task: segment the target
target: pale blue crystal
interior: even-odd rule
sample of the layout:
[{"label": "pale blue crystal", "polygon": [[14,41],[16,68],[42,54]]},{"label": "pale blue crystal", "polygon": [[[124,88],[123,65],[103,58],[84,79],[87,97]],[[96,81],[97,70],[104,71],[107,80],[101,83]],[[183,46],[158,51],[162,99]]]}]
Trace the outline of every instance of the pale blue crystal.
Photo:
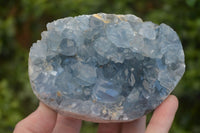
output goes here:
[{"label": "pale blue crystal", "polygon": [[184,54],[182,46],[178,36],[174,30],[165,24],[158,25],[151,22],[144,22],[139,18],[133,15],[120,15],[99,13],[99,14],[77,16],[60,19],[47,24],[47,31],[41,32],[42,39],[33,44],[30,50],[29,59],[29,74],[32,87],[34,92],[40,100],[53,109],[64,115],[82,119],[100,122],[122,122],[134,120],[144,115],[158,106],[172,91],[178,83],[185,71]]}]

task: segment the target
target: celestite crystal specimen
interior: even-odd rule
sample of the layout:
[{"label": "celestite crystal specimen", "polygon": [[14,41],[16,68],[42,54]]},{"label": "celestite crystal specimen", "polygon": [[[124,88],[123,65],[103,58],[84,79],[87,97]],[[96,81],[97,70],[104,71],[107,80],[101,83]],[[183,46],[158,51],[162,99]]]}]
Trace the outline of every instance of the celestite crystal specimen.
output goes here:
[{"label": "celestite crystal specimen", "polygon": [[175,31],[165,24],[158,25],[151,22],[144,22],[139,18],[133,15],[120,15],[99,13],[97,14],[63,18],[47,24],[47,31],[41,32],[42,39],[33,44],[30,50],[29,59],[29,74],[32,87],[34,92],[41,101],[61,114],[87,120],[99,122],[124,122],[133,120],[142,116],[154,109],[168,96],[175,87],[181,78],[185,70],[184,55],[183,49],[180,41]]}]

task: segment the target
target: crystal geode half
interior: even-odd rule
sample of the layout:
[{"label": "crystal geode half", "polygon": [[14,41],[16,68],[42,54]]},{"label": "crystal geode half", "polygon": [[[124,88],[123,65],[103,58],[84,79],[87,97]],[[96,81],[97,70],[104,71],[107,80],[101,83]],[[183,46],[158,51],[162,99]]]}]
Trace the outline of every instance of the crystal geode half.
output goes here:
[{"label": "crystal geode half", "polygon": [[181,78],[185,70],[184,55],[183,49],[179,38],[174,30],[165,24],[158,25],[151,22],[144,22],[139,18],[133,15],[120,15],[99,13],[91,15],[83,15],[75,17],[69,17],[57,20],[47,24],[47,31],[41,32],[42,39],[33,44],[30,50],[29,59],[29,74],[32,88],[37,97],[44,103],[61,114],[85,120],[100,122],[124,122],[136,119],[144,115],[157,107],[171,92],[175,87]]}]

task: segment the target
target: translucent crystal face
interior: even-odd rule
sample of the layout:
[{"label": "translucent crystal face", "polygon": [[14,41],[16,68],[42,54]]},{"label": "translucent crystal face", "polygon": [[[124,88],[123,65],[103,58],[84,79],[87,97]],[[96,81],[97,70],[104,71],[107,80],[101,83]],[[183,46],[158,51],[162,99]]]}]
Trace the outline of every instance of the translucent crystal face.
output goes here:
[{"label": "translucent crystal face", "polygon": [[71,17],[57,20],[47,24],[47,31],[42,32],[42,39],[33,44],[30,50],[29,59],[29,74],[32,87],[34,92],[40,100],[52,108],[64,115],[71,115],[72,117],[81,118],[86,120],[106,122],[117,122],[134,120],[142,116],[157,107],[171,92],[175,87],[181,78],[185,70],[184,55],[181,43],[175,31],[165,24],[157,25],[151,22],[144,22],[139,18],[133,15],[119,15],[99,13],[100,14],[78,16],[73,18]]}]

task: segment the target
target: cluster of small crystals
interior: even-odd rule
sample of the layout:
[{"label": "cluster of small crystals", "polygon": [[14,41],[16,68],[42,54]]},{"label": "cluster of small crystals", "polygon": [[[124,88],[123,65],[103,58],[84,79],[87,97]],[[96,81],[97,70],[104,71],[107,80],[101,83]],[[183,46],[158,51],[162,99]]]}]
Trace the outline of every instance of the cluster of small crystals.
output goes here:
[{"label": "cluster of small crystals", "polygon": [[139,18],[133,15],[119,15],[99,13],[99,14],[63,18],[47,24],[47,31],[41,32],[42,39],[33,44],[30,50],[29,61],[29,74],[31,83],[33,90],[40,100],[54,109],[64,114],[72,113],[79,117],[84,116],[84,118],[106,121],[124,121],[133,120],[142,116],[156,107],[165,99],[178,83],[182,76],[185,70],[184,55],[181,43],[175,31],[165,24],[157,25],[151,22],[144,22]]}]

